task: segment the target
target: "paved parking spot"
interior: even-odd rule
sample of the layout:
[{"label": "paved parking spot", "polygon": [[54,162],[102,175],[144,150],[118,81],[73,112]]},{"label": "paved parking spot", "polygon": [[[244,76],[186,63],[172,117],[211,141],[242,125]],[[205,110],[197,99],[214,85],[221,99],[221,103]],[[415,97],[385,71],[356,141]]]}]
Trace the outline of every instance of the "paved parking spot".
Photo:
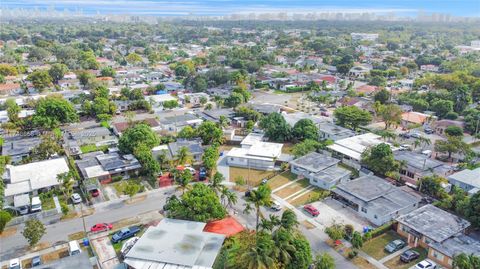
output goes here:
[{"label": "paved parking spot", "polygon": [[361,232],[365,226],[369,226],[371,225],[367,220],[360,217],[352,208],[346,207],[341,203],[329,197],[321,201],[315,202],[311,204],[320,211],[320,215],[315,218],[316,221],[327,227],[331,225],[335,222],[338,223],[349,224],[353,225],[354,229]]},{"label": "paved parking spot", "polygon": [[98,256],[98,261],[103,269],[112,269],[116,267],[120,263],[117,256],[110,239],[108,235],[102,236],[90,240],[91,244]]}]

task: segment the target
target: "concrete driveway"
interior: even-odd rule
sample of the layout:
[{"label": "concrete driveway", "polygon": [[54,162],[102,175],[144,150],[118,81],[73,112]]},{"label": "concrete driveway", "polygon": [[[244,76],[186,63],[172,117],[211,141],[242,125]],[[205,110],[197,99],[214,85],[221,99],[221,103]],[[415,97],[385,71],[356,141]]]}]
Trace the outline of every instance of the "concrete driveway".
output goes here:
[{"label": "concrete driveway", "polygon": [[107,232],[101,236],[95,237],[90,240],[91,244],[98,256],[98,261],[103,269],[112,269],[116,267],[120,263],[117,256]]},{"label": "concrete driveway", "polygon": [[331,225],[335,222],[338,223],[349,224],[353,225],[355,230],[361,232],[365,226],[372,226],[369,222],[358,215],[352,208],[346,207],[341,203],[329,197],[322,201],[312,203],[312,205],[320,211],[320,215],[314,219],[320,223],[324,226],[327,227]]}]

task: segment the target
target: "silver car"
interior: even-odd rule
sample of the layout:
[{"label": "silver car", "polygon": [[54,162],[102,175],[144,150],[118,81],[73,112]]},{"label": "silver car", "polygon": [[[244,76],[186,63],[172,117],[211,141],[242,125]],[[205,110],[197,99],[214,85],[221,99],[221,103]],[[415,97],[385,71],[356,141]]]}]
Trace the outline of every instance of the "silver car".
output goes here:
[{"label": "silver car", "polygon": [[77,193],[73,193],[71,197],[71,199],[74,204],[78,204],[82,202],[82,200],[81,196]]}]

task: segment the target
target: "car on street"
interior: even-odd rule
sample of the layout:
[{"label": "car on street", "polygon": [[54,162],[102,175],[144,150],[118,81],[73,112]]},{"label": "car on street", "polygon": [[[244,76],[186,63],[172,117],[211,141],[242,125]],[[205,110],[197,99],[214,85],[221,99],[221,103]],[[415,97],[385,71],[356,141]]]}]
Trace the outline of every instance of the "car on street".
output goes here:
[{"label": "car on street", "polygon": [[416,259],[421,255],[416,251],[410,249],[405,251],[401,254],[400,259],[403,262],[408,263]]},{"label": "car on street", "polygon": [[82,200],[81,196],[77,193],[73,193],[71,197],[71,199],[74,204],[78,204],[82,202]]},{"label": "car on street", "polygon": [[432,261],[428,259],[426,259],[416,264],[414,268],[417,269],[436,269],[437,267],[437,265]]},{"label": "car on street", "polygon": [[406,245],[404,241],[399,239],[389,242],[384,248],[388,253],[392,253],[401,249]]},{"label": "car on street", "polygon": [[279,211],[283,208],[282,207],[277,201],[273,201],[270,208],[275,211]]},{"label": "car on street", "polygon": [[98,189],[94,189],[90,191],[90,193],[92,196],[93,197],[98,197],[100,195],[100,191]]},{"label": "car on street", "polygon": [[410,133],[406,132],[405,133],[401,133],[399,136],[403,138],[410,138],[411,137]]},{"label": "car on street", "polygon": [[425,133],[428,134],[433,134],[435,131],[432,129],[428,127],[427,126],[424,130]]},{"label": "car on street", "polygon": [[111,230],[113,227],[113,225],[108,223],[98,223],[91,227],[90,231],[95,233],[96,232],[101,232]]},{"label": "car on street", "polygon": [[412,138],[416,138],[417,139],[422,137],[420,133],[415,132],[411,132],[413,133],[410,133],[410,137]]},{"label": "car on street", "polygon": [[309,205],[306,205],[302,208],[307,212],[308,212],[311,216],[316,217],[321,213],[312,205],[308,204]]},{"label": "car on street", "polygon": [[139,232],[140,232],[140,228],[136,226],[135,226],[128,228],[124,228],[117,232],[112,236],[112,241],[113,243],[117,243],[126,239],[133,237]]},{"label": "car on street", "polygon": [[42,265],[42,261],[40,256],[36,256],[32,258],[31,265],[33,267]]},{"label": "car on street", "polygon": [[8,269],[22,269],[22,267],[19,259],[17,258],[13,259],[12,258],[9,262],[9,266]]}]

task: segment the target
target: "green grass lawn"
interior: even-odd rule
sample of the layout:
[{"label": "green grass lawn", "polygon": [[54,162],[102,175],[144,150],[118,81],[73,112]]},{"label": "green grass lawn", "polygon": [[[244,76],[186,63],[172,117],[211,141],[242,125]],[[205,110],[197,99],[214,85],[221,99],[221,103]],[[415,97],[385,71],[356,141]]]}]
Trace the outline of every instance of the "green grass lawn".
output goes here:
[{"label": "green grass lawn", "polygon": [[109,184],[112,186],[113,186],[118,196],[125,194],[124,191],[129,181],[133,181],[138,184],[140,185],[140,189],[138,193],[144,192],[145,188],[143,185],[142,186],[138,180],[130,179],[128,180],[123,180]]},{"label": "green grass lawn", "polygon": [[108,146],[106,145],[98,147],[94,144],[87,144],[89,145],[84,145],[80,147],[82,153],[87,153],[97,151],[106,151],[108,148]]},{"label": "green grass lawn", "polygon": [[384,248],[388,243],[394,240],[398,239],[402,239],[400,236],[393,231],[388,231],[388,232],[370,240],[363,245],[362,249],[365,253],[374,258],[378,260],[390,254],[385,251]]},{"label": "green grass lawn", "polygon": [[314,202],[320,200],[321,200],[328,196],[330,192],[329,191],[318,188],[314,188],[301,196],[289,201],[289,203],[297,207],[305,204]]},{"label": "green grass lawn", "polygon": [[234,167],[230,167],[230,173],[229,171],[230,177],[230,179],[233,180],[237,179],[238,177],[242,177],[246,181],[249,186],[255,187],[259,185],[264,178],[268,178],[274,174],[274,172],[272,171],[267,171],[259,170],[244,168]]},{"label": "green grass lawn", "polygon": [[268,181],[267,185],[273,190],[283,185],[296,179],[297,177],[298,176],[294,174],[289,171],[286,171],[274,177],[269,180]]},{"label": "green grass lawn", "polygon": [[424,260],[427,256],[428,255],[428,251],[423,248],[419,247],[411,249],[415,251],[416,251],[420,254],[419,258],[418,258],[414,260],[409,263],[405,263],[400,260],[400,256],[398,256],[384,263],[384,265],[391,269],[407,269],[413,266],[420,261]]}]

